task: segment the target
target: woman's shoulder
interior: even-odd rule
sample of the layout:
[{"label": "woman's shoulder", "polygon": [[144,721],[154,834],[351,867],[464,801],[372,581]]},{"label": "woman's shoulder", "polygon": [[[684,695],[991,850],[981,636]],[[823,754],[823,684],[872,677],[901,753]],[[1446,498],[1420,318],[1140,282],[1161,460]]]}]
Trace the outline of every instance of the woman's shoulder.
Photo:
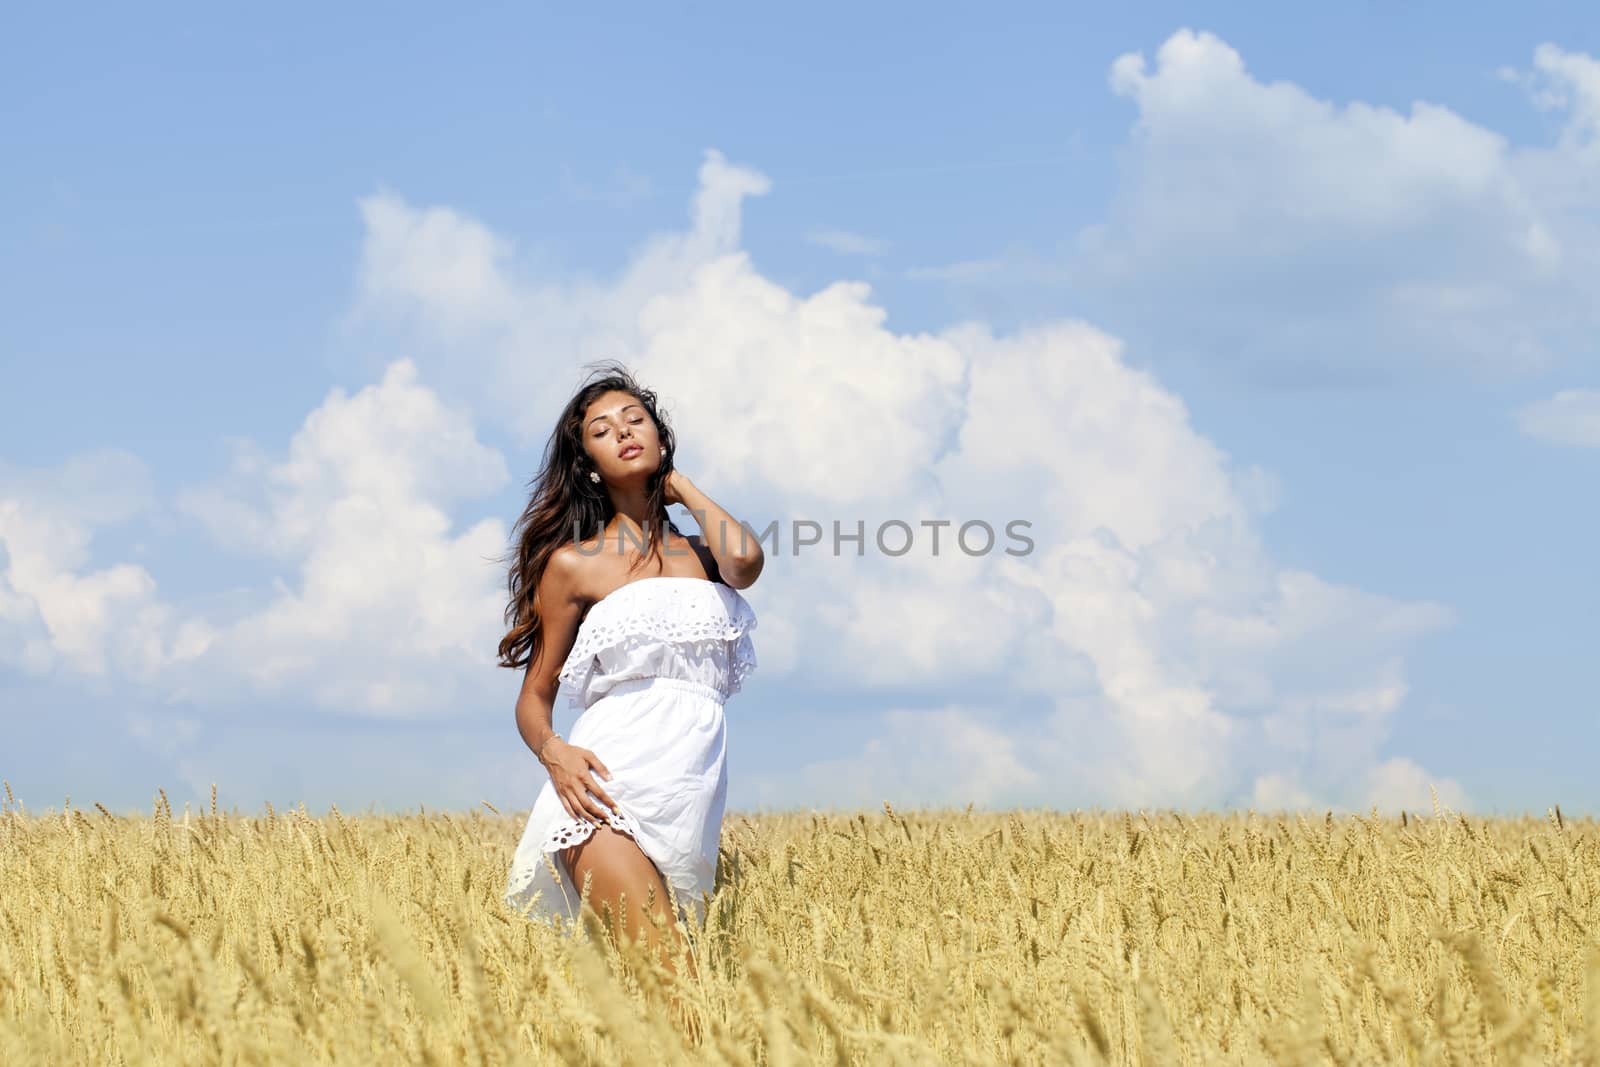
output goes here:
[{"label": "woman's shoulder", "polygon": [[558,548],[549,561],[547,569],[559,569],[561,585],[582,605],[585,612],[606,595],[606,590],[617,587],[626,579],[618,574],[616,566],[609,566],[604,557],[605,553],[569,542]]},{"label": "woman's shoulder", "polygon": [[581,551],[574,543],[568,542],[558,547],[551,555],[545,566],[545,574],[565,584],[573,585],[580,584],[587,573],[592,557]]}]

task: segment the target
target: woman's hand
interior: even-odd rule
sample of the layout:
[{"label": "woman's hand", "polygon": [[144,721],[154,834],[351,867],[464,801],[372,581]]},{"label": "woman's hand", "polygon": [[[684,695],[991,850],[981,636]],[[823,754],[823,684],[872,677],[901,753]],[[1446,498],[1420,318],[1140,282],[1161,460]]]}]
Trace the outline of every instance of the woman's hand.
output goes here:
[{"label": "woman's hand", "polygon": [[665,488],[665,504],[670,505],[684,503],[684,493],[686,489],[693,489],[692,482],[679,470],[675,468],[667,473]]},{"label": "woman's hand", "polygon": [[[608,781],[611,776],[609,770],[591,750],[570,744],[560,738],[552,738],[544,748],[544,761],[558,796],[569,815],[582,821],[604,824],[607,820],[606,807],[616,811],[616,805],[590,776],[591,767],[598,770]],[[591,796],[591,792],[599,797],[598,802]]]}]

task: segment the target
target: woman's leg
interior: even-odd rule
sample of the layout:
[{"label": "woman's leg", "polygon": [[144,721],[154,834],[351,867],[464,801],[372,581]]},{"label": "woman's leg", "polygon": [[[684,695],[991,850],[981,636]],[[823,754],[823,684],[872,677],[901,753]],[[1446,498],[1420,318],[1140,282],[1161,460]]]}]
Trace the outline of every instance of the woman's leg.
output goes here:
[{"label": "woman's leg", "polygon": [[[657,951],[658,937],[649,916],[663,915],[674,938],[673,950],[658,955],[670,973],[677,976],[676,953],[684,951],[683,939],[674,922],[667,886],[659,871],[630,835],[601,825],[586,840],[560,853],[581,896],[585,875],[591,876],[590,904],[611,927],[614,935],[619,928],[633,927],[627,934],[632,941],[644,938],[651,953]],[[674,991],[669,991],[669,1009],[691,1043],[697,1047],[702,1037],[699,1024]],[[625,896],[628,915],[620,922],[619,895]],[[692,956],[685,953],[689,978],[696,974]],[[644,907],[648,896],[653,893],[649,911]]]},{"label": "woman's leg", "polygon": [[[574,883],[581,894],[586,875],[591,877],[590,904],[605,919],[609,915],[613,932],[626,926],[630,940],[638,941],[643,938],[651,950],[656,950],[658,940],[650,915],[663,915],[668,928],[677,936],[667,885],[660,872],[631,836],[607,826],[599,826],[586,840],[561,852]],[[673,954],[665,953],[662,961],[671,973],[677,973]],[[620,916],[619,896],[625,896],[628,916]],[[692,957],[685,956],[689,961],[689,975],[694,975]],[[654,895],[647,913],[646,902],[652,891]],[[681,939],[674,944],[674,950],[681,949]]]}]

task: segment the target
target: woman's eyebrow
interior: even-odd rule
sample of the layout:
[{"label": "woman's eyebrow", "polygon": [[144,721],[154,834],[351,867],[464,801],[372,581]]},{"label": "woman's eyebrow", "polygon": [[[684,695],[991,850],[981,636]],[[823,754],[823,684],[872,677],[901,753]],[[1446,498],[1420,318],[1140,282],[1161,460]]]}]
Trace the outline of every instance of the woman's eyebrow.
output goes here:
[{"label": "woman's eyebrow", "polygon": [[[635,407],[641,407],[641,405],[635,403],[624,406],[618,410],[617,415]],[[610,415],[604,414],[596,416],[589,421],[590,426],[595,421],[611,417]]]}]

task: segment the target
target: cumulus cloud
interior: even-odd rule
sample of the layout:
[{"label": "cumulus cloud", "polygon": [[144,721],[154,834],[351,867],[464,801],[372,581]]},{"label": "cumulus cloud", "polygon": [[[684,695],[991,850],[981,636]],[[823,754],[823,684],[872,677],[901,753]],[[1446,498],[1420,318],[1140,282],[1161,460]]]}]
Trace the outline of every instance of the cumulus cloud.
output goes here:
[{"label": "cumulus cloud", "polygon": [[[1501,371],[1537,371],[1592,324],[1591,254],[1573,224],[1593,225],[1550,197],[1551,170],[1572,172],[1582,165],[1568,145],[1549,151],[1512,147],[1504,137],[1436,105],[1417,101],[1406,114],[1357,102],[1338,107],[1284,83],[1265,85],[1247,75],[1237,54],[1210,35],[1181,34],[1164,44],[1155,71],[1146,75],[1137,57],[1123,57],[1113,68],[1112,85],[1140,106],[1137,177],[1107,233],[1136,263],[1175,259],[1186,285],[1200,280],[1197,259],[1209,250],[1170,217],[1186,208],[1230,224],[1232,237],[1215,242],[1223,256],[1222,285],[1279,278],[1279,284],[1249,289],[1235,307],[1264,311],[1286,291],[1308,293],[1333,315],[1355,315],[1358,332],[1336,331],[1331,339],[1346,346],[1365,340],[1377,359],[1410,347],[1437,361]],[[1162,205],[1162,195],[1180,196],[1186,171],[1198,166],[1200,194]],[[1327,322],[1291,305],[1295,320],[1323,327]],[[1549,77],[1561,78],[1560,69],[1541,62]]]},{"label": "cumulus cloud", "polygon": [[[963,796],[1095,797],[1112,803],[1249,803],[1259,781],[1284,782],[1319,802],[1342,796],[1374,766],[1405,693],[1403,661],[1410,646],[1453,620],[1446,606],[1398,601],[1277,565],[1258,536],[1258,519],[1277,500],[1276,476],[1254,464],[1239,464],[1192,427],[1184,402],[1152,375],[1127,364],[1121,341],[1084,322],[1054,322],[999,337],[982,322],[964,322],[934,335],[890,332],[867,284],[843,279],[810,294],[792,293],[757,272],[737,241],[742,198],[770,190],[766,178],[709,152],[689,231],[649,241],[610,285],[534,277],[505,253],[511,244],[468,217],[391,198],[368,203],[367,279],[406,279],[369,290],[366,305],[433,330],[470,329],[490,340],[462,376],[509,383],[529,332],[570,341],[563,367],[608,346],[662,394],[680,434],[680,464],[715,498],[760,530],[768,519],[814,519],[825,537],[808,555],[786,541],[751,595],[763,617],[763,663],[858,691],[927,691],[935,707],[881,718],[859,751],[838,758],[870,782],[908,781],[902,761],[940,766],[943,756],[902,743],[924,723],[969,739],[993,775],[925,774],[908,786],[929,802],[964,803]],[[965,554],[954,543],[955,529],[971,519],[1030,522],[1031,552]],[[540,439],[572,382],[546,383],[540,422],[523,410],[503,416]],[[947,687],[975,683],[1005,697],[981,713],[936,699]],[[874,546],[873,531],[896,519],[919,532],[909,552],[889,558]],[[770,784],[780,792],[839,777],[831,763]],[[453,269],[435,248],[467,249],[472,267]],[[865,541],[832,551],[833,524]],[[455,234],[414,241],[433,224]],[[1008,702],[1029,708],[1025,733]],[[942,552],[928,535],[944,521]]]},{"label": "cumulus cloud", "polygon": [[1559,145],[1560,149],[1584,154],[1589,162],[1596,162],[1594,153],[1600,142],[1600,60],[1585,54],[1568,52],[1547,41],[1535,49],[1532,69],[1526,72],[1510,71],[1510,78],[1524,85],[1535,103],[1542,109],[1564,115]]},{"label": "cumulus cloud", "polygon": [[212,637],[204,623],[180,620],[172,607],[159,598],[155,578],[141,565],[125,562],[96,567],[91,552],[95,528],[125,524],[154,505],[149,473],[141,461],[125,452],[110,450],[78,455],[49,470],[29,470],[0,462],[0,661],[32,674],[61,673],[103,677],[116,672],[141,681],[203,652]]},{"label": "cumulus cloud", "polygon": [[[381,716],[448,714],[498,678],[488,659],[499,634],[506,527],[496,518],[455,526],[447,509],[498,490],[510,478],[502,456],[477,438],[479,419],[541,444],[584,359],[621,355],[660,393],[680,433],[680,463],[712,497],[761,530],[770,518],[865,529],[863,550],[782,546],[749,596],[763,617],[763,675],[775,683],[789,670],[856,693],[895,692],[854,750],[771,783],[795,796],[852,775],[865,791],[907,802],[1218,804],[1282,797],[1311,802],[1401,791],[1422,769],[1380,753],[1406,695],[1404,660],[1412,645],[1452,620],[1448,609],[1333,584],[1273,561],[1257,527],[1278,496],[1273,473],[1233,459],[1192,426],[1184,403],[1154,375],[1128,365],[1121,340],[1078,320],[1044,323],[1007,336],[970,321],[931,335],[892,332],[867,283],[845,280],[799,295],[760,275],[739,245],[742,203],[771,189],[765,176],[708,152],[687,230],[647,240],[612,280],[543,277],[513,241],[452,208],[415,206],[387,191],[361,202],[366,229],[355,323],[405,339],[415,357],[387,364],[379,381],[350,395],[336,388],[295,433],[284,456],[242,444],[224,481],[182,493],[178,505],[232,547],[279,562],[287,573],[238,616],[208,623],[204,650],[175,677],[192,693],[218,695],[231,680],[330,710]],[[971,520],[1027,523],[1028,552],[965,552],[960,534]],[[895,520],[917,533],[905,554],[883,554],[871,532]],[[1160,95],[1150,76],[1125,64],[1130,86]],[[0,610],[20,615],[21,587],[11,581]],[[34,544],[20,522],[8,516],[7,543]],[[951,701],[957,685],[984,692],[982,701]],[[85,568],[82,556],[57,564],[70,574]],[[927,708],[906,703],[906,692],[926,693]],[[1237,82],[1225,61],[1211,76]]]},{"label": "cumulus cloud", "polygon": [[538,271],[543,259],[537,249],[524,250],[464,214],[445,207],[415,208],[392,191],[379,191],[359,203],[366,230],[358,276],[359,298],[347,326],[388,332],[428,365],[430,376],[446,394],[462,398],[476,414],[508,428],[522,445],[542,443],[557,412],[577,381],[576,364],[638,351],[641,336],[637,317],[647,300],[690,283],[698,267],[736,249],[743,198],[767,193],[769,179],[710,150],[701,167],[688,230],[655,235],[634,250],[619,278],[595,281],[563,272],[552,278]]},{"label": "cumulus cloud", "polygon": [[1003,727],[1007,717],[1003,709],[953,705],[929,709],[893,708],[877,716],[878,731],[848,756],[808,764],[787,779],[780,777],[761,783],[760,802],[773,806],[831,805],[846,808],[879,808],[884,801],[908,807],[938,802],[953,806],[1009,807],[1028,804],[1041,793],[1042,770],[1029,767],[1025,755],[1027,741]]},{"label": "cumulus cloud", "polygon": [[[974,504],[1030,498],[1039,522],[1040,552],[1004,567],[996,577],[1019,606],[1031,603],[1011,590],[1026,589],[1047,607],[1018,613],[1023,626],[997,629],[1020,649],[1038,617],[1053,641],[1063,697],[1051,733],[1033,738],[1030,752],[1121,803],[1242,803],[1241,786],[1265,763],[1288,761],[1303,786],[1326,795],[1376,757],[1404,688],[1396,689],[1403,649],[1453,620],[1444,605],[1403,602],[1321,581],[1314,575],[1275,564],[1257,534],[1256,519],[1276,503],[1275,477],[1234,461],[1191,427],[1185,405],[1149,373],[1128,366],[1119,341],[1083,323],[1065,322],[998,338],[973,323],[946,333],[972,363],[967,412],[958,447],[938,468],[948,499]],[[1326,743],[1310,750],[1272,716],[1313,724]],[[886,631],[879,645],[857,636],[856,647],[885,656],[894,637]],[[957,618],[933,618],[960,633]],[[1363,704],[1369,690],[1389,698]]]},{"label": "cumulus cloud", "polygon": [[[1140,54],[1123,55],[1112,64],[1109,85],[1139,108],[1124,179],[1106,223],[1082,235],[1084,282],[1172,297],[1163,314],[1180,331],[1198,326],[1257,361],[1329,361],[1374,370],[1399,353],[1495,373],[1540,371],[1593,324],[1592,254],[1571,229],[1568,214],[1545,197],[1549,155],[1512,147],[1504,136],[1432,103],[1417,101],[1405,112],[1355,101],[1343,105],[1321,100],[1289,82],[1264,83],[1249,74],[1239,53],[1211,34],[1179,31],[1162,44],[1151,67]],[[1545,74],[1573,85],[1568,68],[1543,62]],[[1580,165],[1569,146],[1559,162],[1570,172]]]},{"label": "cumulus cloud", "polygon": [[224,484],[184,491],[178,507],[207,525],[223,545],[285,561],[297,571],[291,581],[278,580],[266,603],[220,628],[206,664],[212,685],[243,678],[261,693],[303,693],[323,709],[378,716],[450,715],[472,707],[468,695],[484,693],[501,627],[503,568],[495,561],[506,549],[507,527],[499,518],[482,518],[458,532],[445,509],[451,502],[474,499],[501,488],[511,477],[501,454],[478,440],[469,414],[445,405],[406,359],[388,366],[381,381],[351,395],[336,387],[300,427],[282,460],[265,459],[255,446],[242,447]]},{"label": "cumulus cloud", "polygon": [[1254,783],[1250,806],[1259,811],[1332,810],[1344,813],[1366,813],[1376,808],[1380,814],[1396,814],[1402,811],[1431,812],[1436,799],[1442,811],[1469,811],[1466,792],[1455,779],[1432,774],[1414,761],[1404,757],[1393,757],[1372,766],[1357,776],[1347,788],[1331,796],[1308,791],[1299,777],[1275,772],[1259,776]]},{"label": "cumulus cloud", "polygon": [[[89,552],[94,528],[127,521],[154,506],[147,473],[138,459],[118,452],[85,454],[51,471],[0,470],[0,656],[26,671],[127,678],[150,686],[160,699],[225,709],[277,697],[346,715],[400,718],[457,716],[494,687],[493,652],[502,631],[504,522],[488,517],[457,531],[445,508],[496,491],[510,478],[502,455],[478,441],[469,415],[446,405],[419,379],[415,365],[402,359],[388,366],[381,381],[350,395],[337,387],[306,419],[280,459],[251,442],[239,442],[226,479],[179,492],[176,509],[205,525],[225,552],[274,561],[289,569],[266,588],[244,591],[244,606],[229,617],[214,617],[159,598],[155,578],[143,567],[125,561],[97,568]],[[149,738],[156,729],[146,716],[127,722],[135,738]],[[192,731],[200,722],[189,715],[167,725]]]},{"label": "cumulus cloud", "polygon": [[[1239,52],[1211,33],[1184,29],[1164,40],[1151,59],[1135,51],[1111,63],[1108,88],[1137,108],[1105,219],[1076,234],[1060,266],[1078,306],[1135,331],[1155,359],[1197,358],[1273,385],[1365,384],[1425,368],[1495,377],[1524,376],[1546,370],[1569,352],[1593,353],[1600,260],[1592,182],[1600,151],[1596,146],[1597,61],[1547,45],[1536,50],[1531,71],[1506,75],[1562,120],[1555,144],[1524,146],[1439,104],[1419,100],[1402,110],[1367,102],[1323,100],[1290,81],[1265,81],[1251,74]],[[1033,257],[1011,253],[949,266],[916,268],[907,276],[955,283],[1044,281]]]},{"label": "cumulus cloud", "polygon": [[[947,342],[934,337],[898,335],[881,328],[886,312],[871,304],[866,282],[838,282],[803,298],[758,275],[742,251],[699,267],[688,287],[658,295],[643,306],[638,319],[646,337],[636,358],[641,368],[664,382],[694,383],[674,397],[685,424],[717,437],[693,453],[706,477],[720,484],[778,490],[791,504],[851,504],[903,498],[928,488],[923,473],[949,443],[960,422],[965,367],[959,353]],[[758,388],[763,400],[749,402]]]},{"label": "cumulus cloud", "polygon": [[358,280],[361,299],[366,309],[401,313],[431,333],[448,338],[468,338],[476,328],[504,322],[514,316],[519,305],[518,295],[502,273],[513,251],[510,244],[481,225],[443,206],[414,212],[392,192],[380,191],[360,202],[367,233]]},{"label": "cumulus cloud", "polygon": [[[273,697],[345,715],[398,718],[450,717],[482,706],[473,701],[494,689],[494,649],[502,631],[505,523],[490,517],[456,530],[446,508],[499,490],[510,478],[502,455],[478,441],[470,415],[443,403],[405,359],[390,364],[379,381],[351,395],[336,387],[305,420],[281,458],[248,441],[236,443],[232,467],[221,482],[180,491],[175,506],[210,530],[223,551],[284,566],[268,587],[234,592],[235,611],[225,617],[161,599],[154,576],[137,563],[95,564],[90,551],[94,529],[129,520],[155,507],[148,474],[137,458],[118,452],[85,454],[47,472],[0,469],[0,656],[25,671],[125,678],[148,685],[159,699],[214,709],[254,705]],[[147,717],[127,722],[136,739],[156,732]],[[175,718],[166,729],[194,728],[200,719]]]},{"label": "cumulus cloud", "polygon": [[1253,784],[1250,807],[1259,811],[1295,810],[1317,807],[1317,798],[1303,788],[1297,779],[1281,773],[1274,772],[1257,778]]},{"label": "cumulus cloud", "polygon": [[1434,776],[1410,759],[1396,756],[1371,769],[1362,782],[1361,807],[1368,808],[1375,806],[1382,812],[1390,813],[1402,810],[1431,811],[1436,798],[1441,808],[1453,811],[1466,811],[1466,796],[1459,784],[1452,779]]},{"label": "cumulus cloud", "polygon": [[1584,447],[1600,447],[1600,389],[1566,389],[1546,398],[1523,405],[1513,413],[1519,429],[1529,436],[1554,444]]}]

